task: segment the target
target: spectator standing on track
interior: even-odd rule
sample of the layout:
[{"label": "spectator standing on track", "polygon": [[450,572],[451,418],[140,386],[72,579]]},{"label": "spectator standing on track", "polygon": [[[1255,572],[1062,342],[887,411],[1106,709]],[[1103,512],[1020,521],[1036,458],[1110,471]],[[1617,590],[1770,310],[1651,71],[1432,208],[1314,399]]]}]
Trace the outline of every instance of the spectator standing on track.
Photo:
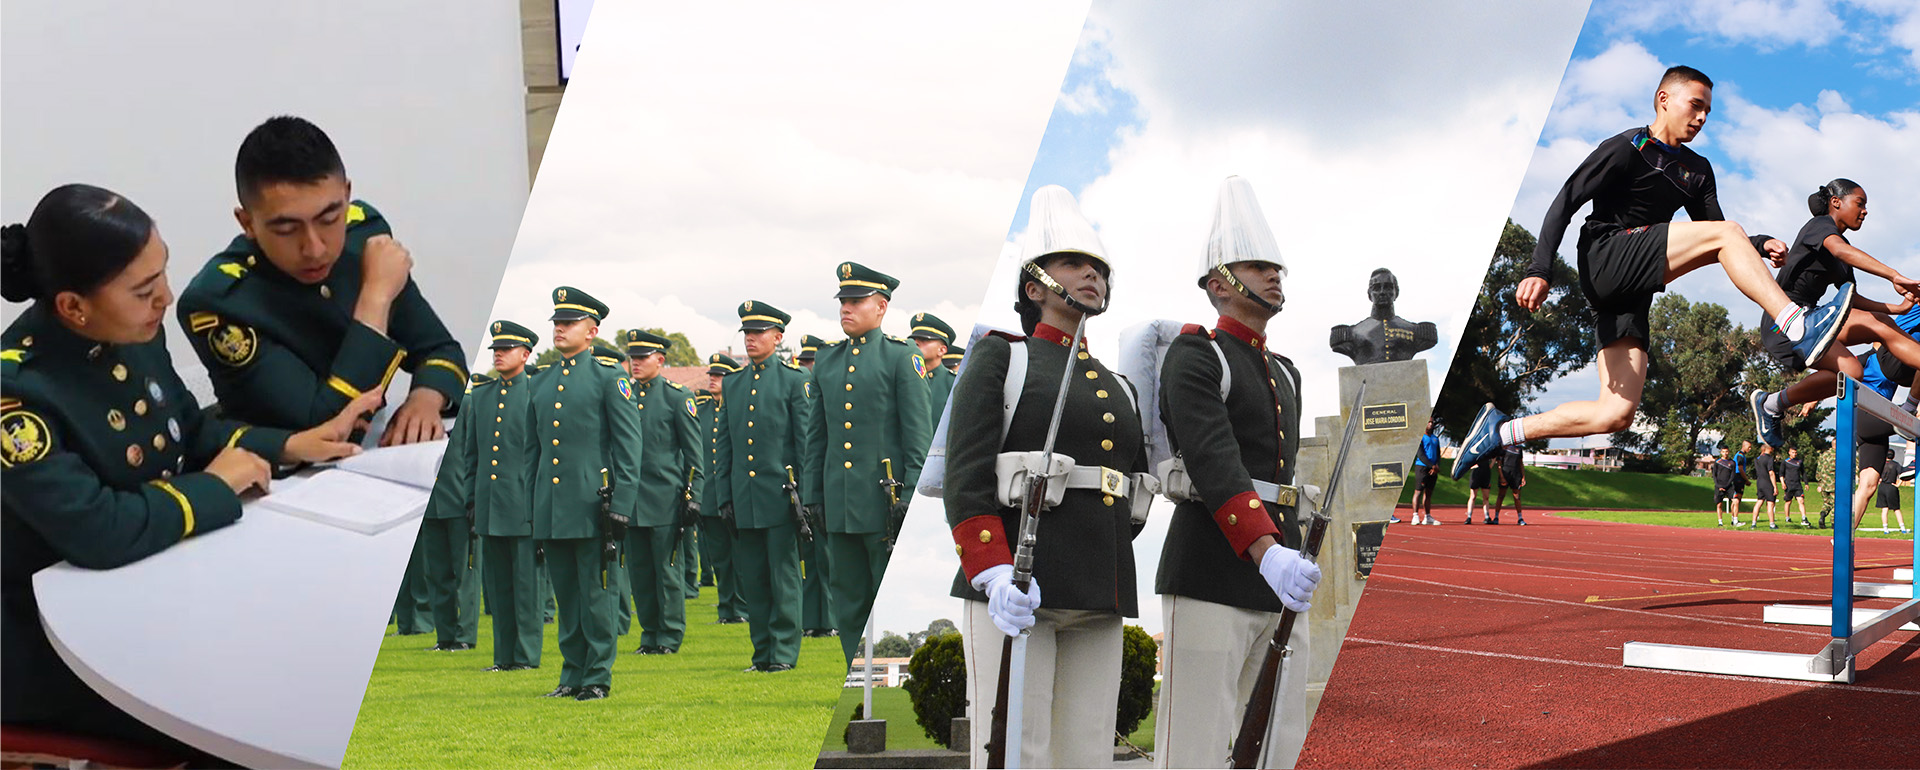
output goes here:
[{"label": "spectator standing on track", "polygon": [[1417,480],[1413,502],[1414,524],[1439,525],[1438,521],[1432,517],[1432,495],[1437,481],[1440,443],[1434,433],[1437,424],[1430,419],[1425,432],[1421,438],[1414,463]]},{"label": "spectator standing on track", "polygon": [[1781,471],[1783,494],[1780,505],[1782,511],[1786,513],[1787,519],[1791,522],[1791,505],[1798,502],[1803,527],[1810,526],[1805,504],[1803,480],[1803,468],[1796,447],[1788,447],[1787,458],[1781,464]]},{"label": "spectator standing on track", "polygon": [[1470,483],[1466,507],[1465,524],[1472,524],[1474,503],[1477,497],[1482,507],[1482,518],[1484,523],[1492,523],[1491,512],[1491,505],[1485,498],[1492,496],[1491,481],[1493,458],[1488,457],[1475,464],[1471,472]]},{"label": "spectator standing on track", "polygon": [[1763,444],[1754,464],[1757,486],[1757,495],[1752,515],[1753,524],[1757,529],[1758,513],[1763,505],[1767,508],[1769,516],[1769,529],[1778,529],[1775,519],[1776,508],[1777,472],[1771,445]]},{"label": "spectator standing on track", "polygon": [[[1735,471],[1732,487],[1732,509],[1735,527],[1739,527],[1738,514],[1744,509],[1744,493],[1749,479],[1753,472],[1753,461],[1752,442],[1743,440],[1739,451],[1733,455]],[[1757,528],[1757,514],[1751,523]]]},{"label": "spectator standing on track", "polygon": [[1507,491],[1512,490],[1517,518],[1517,525],[1525,526],[1524,511],[1522,507],[1520,491],[1526,482],[1524,468],[1524,449],[1519,445],[1505,447],[1504,453],[1500,454],[1499,487],[1491,520],[1486,523],[1498,525]]},{"label": "spectator standing on track", "polygon": [[[1715,506],[1717,525],[1725,526],[1724,510],[1734,499],[1732,490],[1736,471],[1734,461],[1729,455],[1729,450],[1723,446],[1720,451],[1720,457],[1716,459],[1712,466],[1715,494]],[[1738,526],[1738,508],[1733,508],[1734,526]]]},{"label": "spectator standing on track", "polygon": [[1891,508],[1899,525],[1899,531],[1904,533],[1909,531],[1905,523],[1898,489],[1896,483],[1900,469],[1897,456],[1890,452],[1881,470],[1877,493],[1877,502],[1882,523],[1881,532],[1892,532],[1887,527],[1887,515]]}]

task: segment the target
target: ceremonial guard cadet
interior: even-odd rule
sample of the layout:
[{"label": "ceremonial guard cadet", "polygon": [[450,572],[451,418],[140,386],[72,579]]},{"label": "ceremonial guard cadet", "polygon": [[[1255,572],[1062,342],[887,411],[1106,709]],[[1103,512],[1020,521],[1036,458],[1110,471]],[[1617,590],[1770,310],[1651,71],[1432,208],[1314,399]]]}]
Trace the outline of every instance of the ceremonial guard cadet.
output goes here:
[{"label": "ceremonial guard cadet", "polygon": [[[1212,330],[1189,324],[1168,348],[1162,367],[1160,408],[1172,445],[1193,489],[1168,491],[1179,499],[1163,549],[1156,584],[1167,625],[1156,729],[1156,761],[1159,767],[1221,767],[1284,608],[1304,613],[1321,572],[1301,552],[1300,492],[1294,485],[1300,419],[1299,373],[1290,360],[1267,351],[1267,325],[1283,306],[1284,260],[1247,181],[1229,176],[1220,187],[1212,227],[1197,279],[1220,316]],[[1305,686],[1310,656],[1303,624],[1292,633],[1265,742],[1274,767],[1292,767],[1308,728]],[[1230,391],[1222,399],[1222,380],[1230,382]]]},{"label": "ceremonial guard cadet", "polygon": [[202,410],[171,364],[162,325],[173,294],[166,275],[167,249],[150,217],[132,202],[106,189],[76,183],[54,189],[41,199],[28,222],[0,230],[0,291],[9,302],[33,301],[0,335],[0,463],[6,477],[0,496],[0,635],[5,651],[0,687],[0,719],[10,727],[33,727],[136,743],[203,762],[206,758],[111,705],[66,667],[43,631],[32,579],[36,572],[62,561],[83,569],[110,569],[140,560],[192,536],[230,525],[242,516],[241,493],[267,484],[273,462],[318,462],[356,452],[345,440],[355,418],[378,406],[371,396],[343,404],[341,413],[302,433],[246,425]]},{"label": "ceremonial guard cadet", "polygon": [[637,504],[627,536],[627,567],[635,602],[634,611],[642,630],[639,654],[669,654],[678,652],[686,629],[684,572],[675,558],[683,531],[697,524],[705,470],[703,451],[711,442],[703,439],[692,391],[660,376],[671,341],[661,336],[637,329],[626,332],[628,364],[647,449],[644,455]]},{"label": "ceremonial guard cadet", "polygon": [[617,552],[626,520],[637,504],[643,445],[640,412],[634,408],[631,386],[623,370],[592,359],[589,351],[609,308],[580,289],[563,286],[553,290],[553,343],[561,356],[532,381],[528,414],[532,424],[522,450],[534,458],[530,480],[533,535],[544,551],[558,606],[558,640],[564,663],[560,683],[548,696],[591,700],[608,697],[611,683],[610,669],[616,655],[615,602],[618,592]]},{"label": "ceremonial guard cadet", "polygon": [[730,523],[720,518],[720,508],[715,498],[721,488],[729,483],[717,475],[718,451],[723,377],[740,370],[740,364],[729,356],[716,353],[708,358],[708,387],[699,403],[699,413],[709,444],[706,472],[708,480],[703,489],[700,523],[700,543],[703,564],[710,565],[716,589],[717,623],[722,624],[746,623],[744,601],[740,596],[738,579],[734,565],[734,537]]},{"label": "ceremonial guard cadet", "polygon": [[800,348],[795,357],[795,362],[809,371],[813,368],[819,348],[825,344],[824,340],[811,335],[803,335]]},{"label": "ceremonial guard cadet", "polygon": [[[459,484],[443,483],[470,466],[474,458],[456,423],[439,465],[434,486],[416,536],[416,551],[422,558],[422,574],[438,639],[427,651],[463,651],[473,649],[477,643],[481,595],[479,556],[468,491]],[[494,381],[490,377],[474,373],[463,397],[463,405],[473,386]]]},{"label": "ceremonial guard cadet", "polygon": [[[536,334],[513,321],[499,320],[490,326],[495,376],[476,382],[463,403],[435,491],[446,485],[456,490],[459,503],[469,512],[479,541],[482,580],[492,618],[494,663],[486,671],[508,671],[539,668],[542,649],[543,605],[550,593],[535,561],[531,500],[527,478],[535,472],[534,455],[525,451],[532,428],[528,416],[535,367],[528,364]],[[462,452],[458,465],[451,465],[456,452]]]},{"label": "ceremonial guard cadet", "polygon": [[[616,614],[613,621],[617,636],[627,636],[633,627],[634,599],[632,583],[624,577],[629,569],[627,539],[623,537],[613,545],[619,550],[614,565],[619,579],[615,581],[616,599]],[[627,358],[623,350],[605,339],[596,337],[593,343],[593,358],[597,362],[619,369],[621,377],[629,379],[629,392],[632,385],[626,365]]]},{"label": "ceremonial guard cadet", "polygon": [[385,446],[443,438],[442,415],[465,392],[467,359],[410,277],[412,257],[393,237],[388,222],[368,204],[351,199],[351,186],[334,145],[319,128],[297,117],[276,117],[255,128],[240,145],[235,173],[240,203],[234,212],[243,232],[204,266],[181,295],[177,313],[227,415],[263,425],[297,430],[324,421],[362,393],[384,392],[397,368],[412,373],[412,390],[393,413],[379,442]]},{"label": "ceremonial guard cadet", "polygon": [[937,426],[956,378],[954,371],[945,365],[945,360],[951,349],[954,333],[952,327],[938,317],[928,313],[919,313],[914,316],[909,338],[915,341],[926,364],[926,379],[929,390],[929,405],[932,425]]},{"label": "ceremonial guard cadet", "polygon": [[810,432],[813,467],[805,485],[808,503],[823,507],[829,567],[829,601],[847,661],[856,656],[862,633],[918,475],[931,439],[924,361],[910,342],[879,332],[897,279],[848,261],[836,266],[841,329],[849,338],[821,347],[812,376],[812,387],[818,403]]},{"label": "ceremonial guard cadet", "polygon": [[[1027,629],[1019,755],[1006,758],[1008,767],[1102,767],[1110,765],[1121,674],[1123,617],[1137,617],[1132,512],[1146,466],[1145,443],[1131,386],[1072,341],[1081,322],[1106,308],[1111,271],[1098,236],[1066,190],[1049,184],[1034,193],[1016,305],[1028,337],[989,335],[975,344],[972,363],[953,389],[944,499],[961,566],[951,593],[964,600],[963,629],[973,729],[972,763],[984,767],[1006,638]],[[1002,458],[1043,451],[1065,371],[1072,370],[1053,448],[1057,459],[1070,458],[1076,471],[1066,480],[1055,480],[1046,498],[1060,500],[1039,514],[1030,587],[1023,594],[1014,582],[1014,536],[1019,532],[1020,510],[997,490],[1024,487],[1020,477],[1000,479],[995,471]],[[1024,361],[1023,383],[1010,419],[1003,417],[1007,378],[1016,358]]]},{"label": "ceremonial guard cadet", "polygon": [[713,501],[734,530],[733,568],[746,609],[754,651],[750,671],[772,672],[790,670],[798,660],[802,603],[798,542],[804,524],[797,509],[794,486],[805,466],[806,373],[775,355],[791,316],[763,302],[747,301],[738,310],[749,360],[742,370],[725,378],[718,438]]},{"label": "ceremonial guard cadet", "polygon": [[965,349],[959,346],[950,345],[947,352],[943,357],[943,363],[945,367],[957,374],[958,369],[965,355]]}]

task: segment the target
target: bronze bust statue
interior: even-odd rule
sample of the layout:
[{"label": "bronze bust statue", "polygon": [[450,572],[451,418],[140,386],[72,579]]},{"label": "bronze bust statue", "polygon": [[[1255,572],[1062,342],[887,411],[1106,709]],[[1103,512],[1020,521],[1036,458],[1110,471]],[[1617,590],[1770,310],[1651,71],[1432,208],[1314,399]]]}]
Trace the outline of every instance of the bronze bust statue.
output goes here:
[{"label": "bronze bust statue", "polygon": [[1437,326],[1431,322],[1411,322],[1394,314],[1394,304],[1399,292],[1398,279],[1386,268],[1374,270],[1368,282],[1368,297],[1374,303],[1369,318],[1351,325],[1335,325],[1331,331],[1330,346],[1333,351],[1349,357],[1357,365],[1391,361],[1411,360],[1415,354],[1437,345]]}]

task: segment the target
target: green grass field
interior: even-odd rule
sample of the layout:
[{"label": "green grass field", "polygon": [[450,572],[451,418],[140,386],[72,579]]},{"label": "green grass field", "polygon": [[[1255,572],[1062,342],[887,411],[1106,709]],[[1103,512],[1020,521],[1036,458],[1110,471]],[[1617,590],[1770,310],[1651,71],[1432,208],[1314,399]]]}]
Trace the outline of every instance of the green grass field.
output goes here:
[{"label": "green grass field", "polygon": [[[1556,515],[1580,519],[1708,529],[1731,528],[1716,526],[1712,512],[1676,511],[1574,511],[1570,512],[1556,512]],[[1774,531],[1794,534],[1813,535],[1830,538],[1835,533],[1830,518],[1826,528],[1807,528],[1799,525],[1797,505],[1790,525],[1785,514],[1776,514],[1776,521],[1780,526],[1780,530],[1768,530],[1764,524],[1760,524],[1759,531]],[[1877,509],[1870,509],[1862,523],[1862,529],[1855,532],[1858,537],[1889,539],[1911,539],[1913,535],[1896,532],[1886,533],[1869,530],[1880,528]],[[1818,522],[1818,510],[1816,506],[1809,506],[1809,520]],[[1891,515],[1888,519],[1888,526],[1898,528]],[[1751,516],[1743,514],[1740,521],[1747,522]],[[1752,531],[1751,527],[1742,526],[1740,531]],[[1446,519],[1440,519],[1447,524],[1457,523]],[[1908,521],[1909,529],[1913,522]]]},{"label": "green grass field", "polygon": [[547,624],[540,670],[488,674],[492,651],[490,620],[482,617],[478,649],[462,652],[426,652],[434,635],[388,636],[383,643],[343,766],[349,768],[557,766],[580,767],[682,767],[727,766],[807,768],[815,763],[820,744],[813,738],[824,733],[846,674],[838,638],[804,639],[797,669],[776,674],[740,673],[752,660],[747,625],[716,625],[713,590],[688,603],[689,625],[681,653],[668,656],[637,656],[638,630],[621,638],[610,699],[591,702],[540,698],[557,684],[561,666],[553,624]]},{"label": "green grass field", "polygon": [[[927,749],[942,748],[916,723],[908,694],[904,689],[875,687],[873,717],[887,720],[887,749]],[[834,710],[822,751],[843,751],[847,748],[844,739],[845,728],[855,708],[863,702],[863,690],[859,688],[846,688]],[[1128,738],[1132,743],[1150,752],[1154,744],[1155,714],[1151,713]],[[981,725],[974,729],[986,729]]]},{"label": "green grass field", "polygon": [[[1527,508],[1583,510],[1598,509],[1697,511],[1712,512],[1714,506],[1712,478],[1705,477],[1584,470],[1565,470],[1528,467],[1523,494]],[[1457,481],[1447,477],[1453,461],[1443,460],[1434,495],[1434,505],[1465,505],[1470,475]],[[1808,509],[1817,513],[1825,497],[1813,486],[1805,488]],[[1899,487],[1904,505],[1911,511],[1913,487]],[[1400,498],[1402,504],[1411,503],[1414,487],[1411,477]],[[1755,488],[1749,482],[1744,510],[1750,511]],[[1871,519],[1877,527],[1877,510],[1869,510]],[[1511,507],[1511,494],[1506,504]]]}]

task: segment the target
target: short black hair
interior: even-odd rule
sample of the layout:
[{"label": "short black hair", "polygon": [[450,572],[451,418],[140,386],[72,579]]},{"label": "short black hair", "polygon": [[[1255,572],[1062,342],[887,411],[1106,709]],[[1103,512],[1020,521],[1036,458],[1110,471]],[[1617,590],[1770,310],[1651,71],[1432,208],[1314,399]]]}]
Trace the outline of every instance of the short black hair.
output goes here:
[{"label": "short black hair", "polygon": [[1674,84],[1686,82],[1698,82],[1709,89],[1713,88],[1713,82],[1708,76],[1699,70],[1686,65],[1677,65],[1667,69],[1660,80],[1658,88],[1664,89]]},{"label": "short black hair", "polygon": [[300,117],[283,115],[270,118],[249,132],[241,144],[235,163],[236,192],[243,204],[255,199],[264,186],[277,183],[315,184],[330,176],[345,176],[345,168],[339,153],[325,132],[312,123]]},{"label": "short black hair", "polygon": [[70,184],[55,188],[40,200],[26,224],[8,225],[0,235],[0,295],[10,301],[50,299],[66,290],[86,295],[118,276],[148,244],[155,226],[151,217],[134,203],[112,191],[86,184]]}]

